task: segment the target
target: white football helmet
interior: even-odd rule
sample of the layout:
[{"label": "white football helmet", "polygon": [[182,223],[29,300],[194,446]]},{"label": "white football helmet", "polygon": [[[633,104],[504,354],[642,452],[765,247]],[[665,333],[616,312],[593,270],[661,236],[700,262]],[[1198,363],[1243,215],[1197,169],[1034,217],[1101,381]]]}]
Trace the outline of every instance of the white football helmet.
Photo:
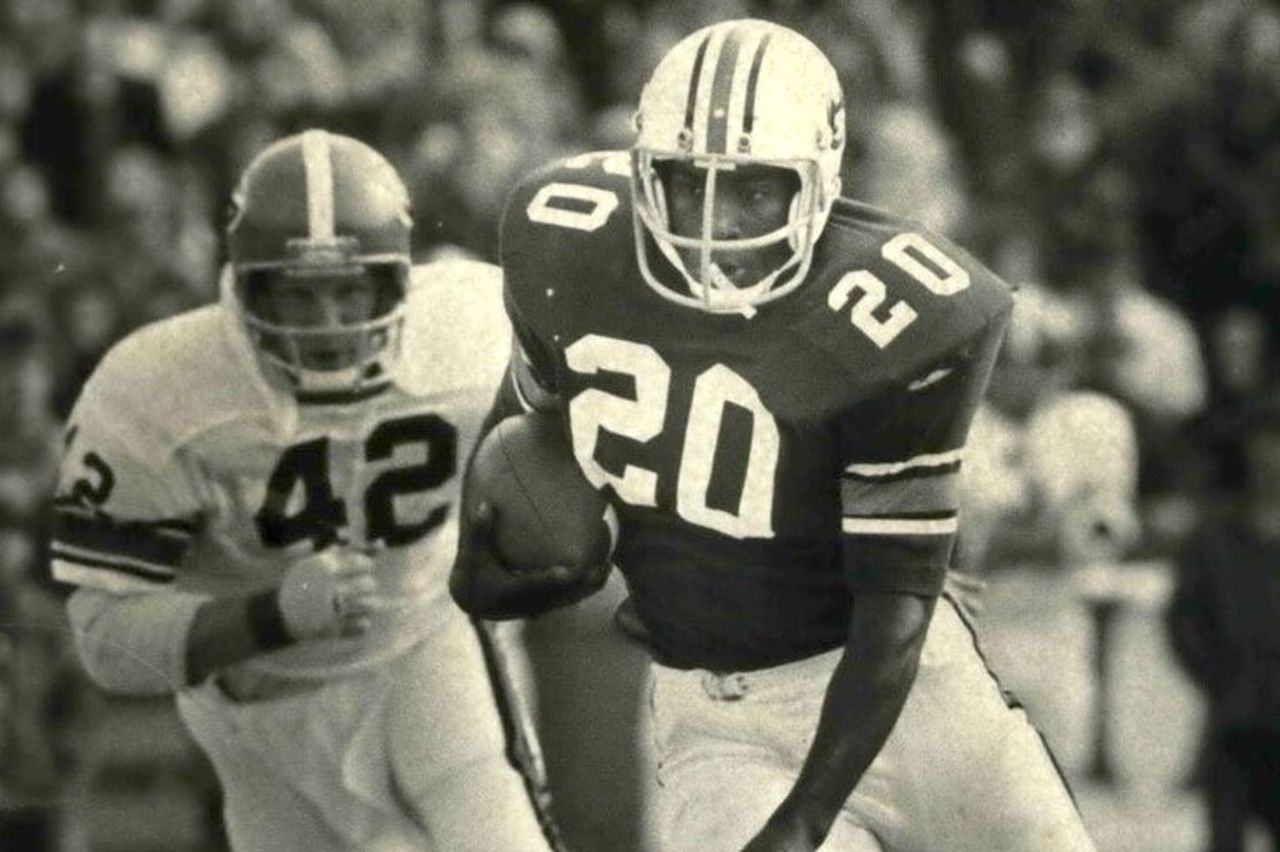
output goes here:
[{"label": "white football helmet", "polygon": [[[280,139],[258,154],[245,170],[233,195],[233,213],[226,234],[234,285],[228,295],[231,309],[241,317],[263,362],[285,375],[297,392],[330,394],[362,391],[388,382],[399,353],[409,275],[411,218],[408,192],[392,166],[374,149],[355,139],[317,129]],[[387,282],[375,316],[362,322],[320,327],[288,325],[254,310],[256,288],[264,285],[263,274],[281,274],[300,280],[362,271],[375,271]],[[309,342],[336,340],[353,356],[337,370],[308,368],[302,355]]]},{"label": "white football helmet", "polygon": [[[632,151],[632,185],[635,237],[640,269],[646,282],[663,297],[680,304],[712,312],[733,312],[775,300],[798,287],[808,273],[815,245],[841,187],[840,173],[845,143],[845,105],[836,71],[815,44],[791,30],[766,21],[746,19],[717,23],[687,36],[667,53],[644,88],[636,118],[637,139]],[[710,227],[714,217],[717,174],[741,164],[766,165],[795,171],[800,181],[785,225],[770,233],[743,239],[715,239]],[[664,185],[655,164],[678,159],[706,169],[702,237],[677,235],[671,231]],[[790,258],[756,282],[736,287],[716,266],[715,253],[772,246],[784,242],[791,248]],[[653,269],[650,254],[652,245],[662,252],[684,281],[664,281]],[[695,269],[681,259],[679,250],[697,249],[699,259]]]}]

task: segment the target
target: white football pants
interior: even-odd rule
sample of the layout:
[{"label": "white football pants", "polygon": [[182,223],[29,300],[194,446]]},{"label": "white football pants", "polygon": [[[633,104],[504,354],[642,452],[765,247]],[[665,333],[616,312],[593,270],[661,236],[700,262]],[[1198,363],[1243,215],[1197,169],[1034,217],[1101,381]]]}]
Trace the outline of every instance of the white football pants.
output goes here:
[{"label": "white football pants", "polygon": [[224,790],[224,814],[231,847],[236,850],[294,852],[409,852],[490,852],[494,850],[545,852],[552,848],[522,773],[509,758],[501,695],[497,699],[476,629],[460,612],[424,641],[386,665],[286,697],[239,703],[230,699],[213,680],[179,695],[179,711],[190,731],[211,760]]},{"label": "white football pants", "polygon": [[[973,634],[948,598],[938,602],[924,646],[918,675],[890,737],[846,803],[821,850],[849,852],[1093,852],[1094,847],[1046,745],[1020,708],[1011,707],[979,654]],[[723,675],[652,665],[652,712],[659,787],[656,811],[663,852],[736,852],[755,834],[791,788],[812,740],[829,679],[842,651],[838,650],[762,671]]]}]

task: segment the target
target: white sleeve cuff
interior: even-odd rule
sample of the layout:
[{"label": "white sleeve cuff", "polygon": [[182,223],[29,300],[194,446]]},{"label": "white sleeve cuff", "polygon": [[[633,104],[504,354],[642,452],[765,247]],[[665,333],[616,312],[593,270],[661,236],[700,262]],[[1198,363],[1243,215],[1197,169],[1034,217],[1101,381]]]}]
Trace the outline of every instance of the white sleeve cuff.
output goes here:
[{"label": "white sleeve cuff", "polygon": [[147,696],[171,694],[187,686],[186,657],[188,638],[196,613],[208,599],[203,596],[169,590],[155,593],[118,594],[82,587],[74,592],[67,605],[79,657],[91,679],[106,691],[129,696]]}]

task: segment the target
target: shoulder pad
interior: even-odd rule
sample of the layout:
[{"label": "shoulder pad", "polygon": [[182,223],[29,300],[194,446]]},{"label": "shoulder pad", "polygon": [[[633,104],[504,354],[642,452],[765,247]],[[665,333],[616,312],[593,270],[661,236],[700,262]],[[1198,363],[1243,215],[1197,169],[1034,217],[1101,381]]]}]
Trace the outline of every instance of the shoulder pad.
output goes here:
[{"label": "shoulder pad", "polygon": [[197,514],[201,506],[200,487],[184,453],[203,437],[240,418],[263,423],[272,403],[264,386],[253,385],[253,365],[243,362],[247,355],[236,352],[217,306],[209,306],[148,325],[127,336],[107,353],[86,384],[71,415],[57,491],[60,500],[89,504],[119,519],[148,521]]},{"label": "shoulder pad", "polygon": [[[620,230],[630,234],[631,222],[630,210],[629,155],[624,151],[588,153],[554,162],[526,176],[509,195],[502,219],[500,237],[502,259],[504,268],[512,257],[533,252],[555,251],[555,245],[566,245],[571,252],[602,232],[611,233]],[[548,246],[548,233],[558,238]]]},{"label": "shoulder pad", "polygon": [[405,323],[405,335],[399,379],[405,390],[419,396],[467,388],[488,388],[497,386],[508,359],[511,343],[511,331],[502,304],[502,272],[496,265],[473,260],[449,259],[416,266],[412,269]]},{"label": "shoulder pad", "polygon": [[1011,288],[967,252],[921,225],[867,205],[841,200],[836,206],[819,243],[809,280],[799,292],[803,303],[792,330],[810,346],[822,351],[862,386],[881,386],[912,380],[949,357],[1012,309]]},{"label": "shoulder pad", "polygon": [[554,317],[545,315],[547,288],[555,288],[559,310],[572,310],[589,302],[592,288],[626,279],[632,274],[635,253],[629,177],[629,155],[625,150],[584,154],[555,162],[527,176],[509,196],[501,225],[500,253],[508,297],[520,319],[543,329],[554,325]]},{"label": "shoulder pad", "polygon": [[[617,196],[617,207],[630,208],[630,153],[624,150],[590,152],[554,161],[534,171],[522,179],[508,197],[503,219],[504,226],[527,221],[588,232],[596,229],[591,224],[610,215],[600,208],[616,209],[607,199],[608,192]],[[603,204],[593,205],[590,199],[601,199]]]},{"label": "shoulder pad", "polygon": [[210,305],[144,326],[121,340],[104,357],[84,387],[76,408],[84,417],[105,418],[117,428],[134,432],[152,453],[163,454],[187,445],[200,433],[240,416],[259,418],[274,404],[269,390],[260,377],[247,341],[234,340],[234,333],[219,305]]}]

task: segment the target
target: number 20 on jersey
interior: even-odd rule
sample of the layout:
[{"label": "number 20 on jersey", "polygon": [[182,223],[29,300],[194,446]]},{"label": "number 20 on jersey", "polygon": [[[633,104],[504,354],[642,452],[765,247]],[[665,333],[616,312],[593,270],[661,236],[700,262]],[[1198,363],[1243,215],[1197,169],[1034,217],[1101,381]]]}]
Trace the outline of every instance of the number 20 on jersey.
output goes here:
[{"label": "number 20 on jersey", "polygon": [[[737,538],[771,538],[775,480],[781,442],[778,423],[749,382],[725,364],[715,364],[700,373],[694,381],[676,480],[676,512],[686,521]],[[574,453],[587,478],[597,487],[611,486],[622,500],[634,506],[657,505],[658,472],[628,463],[619,475],[605,469],[595,457],[602,431],[644,444],[660,436],[666,419],[672,384],[671,368],[661,354],[646,344],[592,334],[580,338],[565,349],[566,365],[575,372],[589,375],[604,371],[630,375],[635,383],[635,398],[620,397],[595,388],[582,391],[567,403]],[[881,350],[889,346],[919,315],[905,300],[895,301],[885,313],[880,311],[889,296],[885,282],[868,269],[845,273],[828,294],[827,304],[834,311],[849,310],[851,324]],[[589,232],[601,228],[620,204],[615,192],[599,187],[557,182],[542,187],[525,209],[531,221]],[[885,242],[880,256],[937,296],[950,296],[969,287],[969,273],[918,233],[903,232]],[[751,434],[739,503],[735,511],[709,505],[708,498],[725,409],[731,404],[751,414]],[[582,168],[598,162],[608,173],[627,174],[625,154],[600,158],[587,155],[569,163]],[[571,203],[572,209],[553,205],[557,199]]]}]

